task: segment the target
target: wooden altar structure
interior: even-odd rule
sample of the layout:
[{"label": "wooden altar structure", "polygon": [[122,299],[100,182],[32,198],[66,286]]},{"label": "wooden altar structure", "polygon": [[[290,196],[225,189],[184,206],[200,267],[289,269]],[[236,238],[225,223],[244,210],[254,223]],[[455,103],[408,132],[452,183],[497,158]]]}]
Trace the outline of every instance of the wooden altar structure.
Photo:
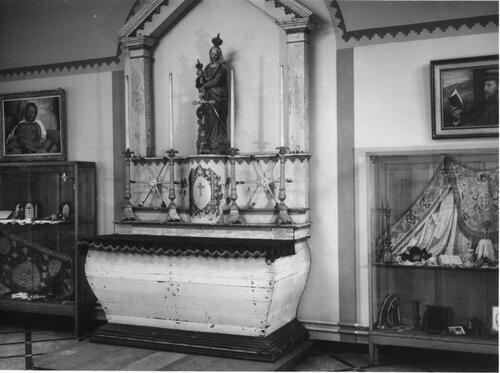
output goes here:
[{"label": "wooden altar structure", "polygon": [[128,122],[126,160],[127,164],[124,212],[122,218],[115,222],[115,234],[84,240],[79,244],[88,247],[86,276],[106,315],[108,323],[96,330],[92,340],[99,342],[274,362],[307,339],[308,333],[296,318],[299,301],[305,286],[310,266],[309,238],[310,234],[308,188],[309,183],[308,122],[308,50],[311,12],[294,0],[267,1],[247,0],[275,21],[285,31],[288,78],[288,127],[286,145],[282,143],[275,153],[239,155],[235,148],[227,155],[192,155],[177,157],[174,149],[170,149],[165,157],[155,156],[154,129],[152,106],[152,54],[159,40],[169,27],[196,5],[196,0],[172,1],[151,0],[147,2],[127,21],[120,34],[125,57],[126,93]]}]

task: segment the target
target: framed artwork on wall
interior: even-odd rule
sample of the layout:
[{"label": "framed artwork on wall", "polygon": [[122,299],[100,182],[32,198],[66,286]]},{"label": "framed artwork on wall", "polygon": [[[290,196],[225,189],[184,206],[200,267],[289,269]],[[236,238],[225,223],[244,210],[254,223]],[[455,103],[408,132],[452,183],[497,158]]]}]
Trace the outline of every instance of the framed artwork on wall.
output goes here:
[{"label": "framed artwork on wall", "polygon": [[498,305],[494,305],[492,306],[491,307],[490,326],[490,333],[497,334],[498,334],[499,322],[499,309]]},{"label": "framed artwork on wall", "polygon": [[431,61],[431,87],[432,139],[486,137],[498,137],[498,55],[477,57]]},{"label": "framed artwork on wall", "polygon": [[15,93],[0,96],[0,160],[6,162],[16,161],[57,160],[66,160],[66,104],[65,91],[59,88],[55,90]]}]

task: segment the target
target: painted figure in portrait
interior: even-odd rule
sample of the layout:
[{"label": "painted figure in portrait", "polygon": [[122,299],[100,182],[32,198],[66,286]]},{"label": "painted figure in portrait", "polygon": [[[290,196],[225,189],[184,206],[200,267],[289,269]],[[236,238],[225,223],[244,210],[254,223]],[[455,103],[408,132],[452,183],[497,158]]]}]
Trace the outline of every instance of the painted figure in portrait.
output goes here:
[{"label": "painted figure in portrait", "polygon": [[203,153],[222,154],[226,153],[229,146],[227,126],[228,104],[228,88],[227,69],[220,46],[223,42],[219,34],[212,41],[213,45],[209,51],[210,63],[206,65],[203,70],[203,65],[199,61],[196,65],[197,71],[197,75],[195,85],[199,92],[200,104],[196,112],[199,126],[197,146],[198,153]]},{"label": "painted figure in portrait", "polygon": [[445,70],[441,73],[443,105],[443,123],[445,128],[464,127],[473,127],[498,126],[498,68],[486,67],[480,67],[476,68],[462,68]]},{"label": "painted figure in portrait", "polygon": [[[6,135],[5,146],[6,154],[23,154],[46,153],[55,153],[59,152],[58,126],[56,117],[52,111],[45,111],[40,112],[37,104],[33,101],[16,100],[6,104]],[[58,132],[54,136],[52,132]],[[43,116],[45,120],[40,119]]]}]

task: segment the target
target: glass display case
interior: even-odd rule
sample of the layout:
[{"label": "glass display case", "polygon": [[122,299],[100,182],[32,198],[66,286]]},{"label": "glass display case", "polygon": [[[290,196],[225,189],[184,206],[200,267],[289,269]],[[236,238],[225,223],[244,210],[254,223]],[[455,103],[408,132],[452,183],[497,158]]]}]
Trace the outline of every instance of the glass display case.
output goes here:
[{"label": "glass display case", "polygon": [[83,322],[91,311],[94,299],[85,279],[83,268],[86,253],[79,252],[76,243],[81,237],[90,237],[96,235],[96,203],[95,164],[88,162],[33,162],[31,163],[4,163],[0,165],[0,311],[8,311],[66,316],[74,319],[75,334],[80,335]]},{"label": "glass display case", "polygon": [[498,149],[481,149],[472,151],[461,151],[431,154],[421,152],[412,154],[370,154],[370,202],[371,288],[370,352],[372,360],[378,360],[379,346],[388,345],[498,354],[498,330],[497,326],[498,298]]}]

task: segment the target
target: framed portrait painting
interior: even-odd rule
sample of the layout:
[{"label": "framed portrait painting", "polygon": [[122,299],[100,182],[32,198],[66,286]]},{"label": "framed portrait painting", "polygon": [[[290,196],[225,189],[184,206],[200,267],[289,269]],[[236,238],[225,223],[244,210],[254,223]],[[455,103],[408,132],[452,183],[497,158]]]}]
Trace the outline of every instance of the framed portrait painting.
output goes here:
[{"label": "framed portrait painting", "polygon": [[61,89],[9,94],[0,96],[0,160],[6,162],[21,161],[54,160],[66,160],[66,104],[65,91]]},{"label": "framed portrait painting", "polygon": [[488,137],[498,137],[498,55],[431,61],[431,85],[432,139],[457,138]]}]

